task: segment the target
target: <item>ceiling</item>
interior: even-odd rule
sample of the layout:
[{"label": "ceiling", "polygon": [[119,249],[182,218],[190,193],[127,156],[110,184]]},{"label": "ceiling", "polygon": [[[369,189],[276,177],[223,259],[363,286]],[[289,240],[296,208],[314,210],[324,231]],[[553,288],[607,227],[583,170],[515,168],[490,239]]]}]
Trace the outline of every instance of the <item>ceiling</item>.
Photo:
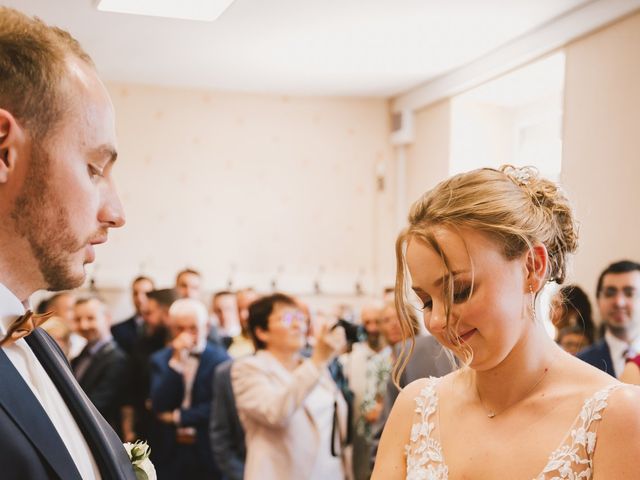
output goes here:
[{"label": "ceiling", "polygon": [[535,29],[570,10],[590,2],[586,0],[257,0],[236,0],[215,22],[201,22],[99,12],[93,0],[2,0],[3,5],[12,6],[70,31],[91,54],[104,78],[111,81],[255,92],[273,92],[293,95],[394,96],[459,67]]}]

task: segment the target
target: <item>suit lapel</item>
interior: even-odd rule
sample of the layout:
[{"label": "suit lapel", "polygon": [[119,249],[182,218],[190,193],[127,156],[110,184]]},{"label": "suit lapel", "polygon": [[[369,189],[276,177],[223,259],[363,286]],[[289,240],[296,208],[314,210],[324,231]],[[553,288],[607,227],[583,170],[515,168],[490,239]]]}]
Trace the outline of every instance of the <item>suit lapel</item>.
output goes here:
[{"label": "suit lapel", "polygon": [[78,385],[73,376],[67,362],[52,339],[40,329],[37,329],[25,339],[49,375],[68,407],[84,436],[97,464],[103,479],[136,479],[127,455],[120,441],[117,436],[104,420]]},{"label": "suit lapel", "polygon": [[74,479],[81,480],[80,475],[67,449],[50,419],[39,402],[6,355],[0,348],[0,404],[5,411],[13,420],[61,479]]}]

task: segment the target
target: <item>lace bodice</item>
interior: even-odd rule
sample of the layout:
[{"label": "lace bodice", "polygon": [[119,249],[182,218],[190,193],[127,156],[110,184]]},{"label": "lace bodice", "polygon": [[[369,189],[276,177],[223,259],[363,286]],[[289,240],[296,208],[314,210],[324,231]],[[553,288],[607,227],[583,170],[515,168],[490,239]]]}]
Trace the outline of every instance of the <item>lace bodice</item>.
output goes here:
[{"label": "lace bodice", "polygon": [[[609,393],[622,384],[615,384],[598,391],[585,401],[577,417],[561,445],[551,453],[547,464],[540,474],[533,480],[550,480],[573,479],[588,480],[592,478],[592,459],[596,442],[596,427],[606,406]],[[429,378],[426,385],[415,399],[418,421],[412,426],[409,443],[405,447],[407,480],[448,480],[448,470],[438,438],[434,434],[434,416],[438,407],[437,386],[440,379]]]}]

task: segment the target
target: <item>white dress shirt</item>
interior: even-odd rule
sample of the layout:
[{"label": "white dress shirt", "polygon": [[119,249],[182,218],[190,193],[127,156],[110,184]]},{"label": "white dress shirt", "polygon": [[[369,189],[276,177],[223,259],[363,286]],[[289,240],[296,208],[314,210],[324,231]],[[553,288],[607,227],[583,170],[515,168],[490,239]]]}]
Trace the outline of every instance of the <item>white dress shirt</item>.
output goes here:
[{"label": "white dress shirt", "polygon": [[[101,477],[93,456],[75,420],[54,384],[33,352],[24,339],[19,339],[14,343],[2,349],[46,412],[68,450],[83,480],[99,480]],[[0,335],[4,336],[12,319],[25,313],[25,307],[15,295],[0,283]]]},{"label": "white dress shirt", "polygon": [[608,329],[605,333],[605,340],[608,345],[613,363],[613,368],[616,378],[619,378],[623,371],[625,366],[627,355],[635,353],[636,354],[640,354],[640,337],[637,338],[630,344],[616,337]]}]

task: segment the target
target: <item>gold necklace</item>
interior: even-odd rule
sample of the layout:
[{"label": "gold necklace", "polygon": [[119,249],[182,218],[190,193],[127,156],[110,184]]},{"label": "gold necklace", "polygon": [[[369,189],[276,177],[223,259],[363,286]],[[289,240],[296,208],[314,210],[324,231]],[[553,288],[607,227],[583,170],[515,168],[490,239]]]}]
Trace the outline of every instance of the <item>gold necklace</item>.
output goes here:
[{"label": "gold necklace", "polygon": [[545,368],[541,376],[525,393],[521,398],[512,403],[501,410],[497,412],[493,410],[486,407],[482,399],[476,383],[476,390],[478,397],[480,403],[482,407],[487,413],[487,417],[491,419],[507,410],[520,402],[526,398],[542,381],[545,377],[548,371],[549,371],[549,367],[545,367]]}]

